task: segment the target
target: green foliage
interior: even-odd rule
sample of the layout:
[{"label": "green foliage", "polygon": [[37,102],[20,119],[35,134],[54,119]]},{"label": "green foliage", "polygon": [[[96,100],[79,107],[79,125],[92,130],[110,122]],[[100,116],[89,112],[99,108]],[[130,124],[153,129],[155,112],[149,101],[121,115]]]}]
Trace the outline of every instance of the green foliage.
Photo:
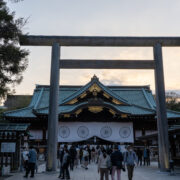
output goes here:
[{"label": "green foliage", "polygon": [[166,103],[167,109],[173,110],[176,111],[180,111],[180,98],[176,93],[172,92],[168,93],[166,95]]},{"label": "green foliage", "polygon": [[6,99],[5,106],[6,106],[8,111],[11,110],[20,109],[26,107],[30,104],[32,97],[33,96],[27,95],[11,95],[7,96],[7,101]]},{"label": "green foliage", "polygon": [[2,0],[0,0],[0,99],[4,98],[8,93],[12,92],[10,89],[21,82],[23,77],[22,74],[23,72],[26,68],[28,64],[27,55],[28,55],[28,51],[24,49],[22,49],[19,45],[19,37],[23,35],[22,31],[22,27],[25,25],[26,21],[22,18],[16,19],[14,18],[15,14],[14,12],[11,13],[7,7],[5,2]]}]

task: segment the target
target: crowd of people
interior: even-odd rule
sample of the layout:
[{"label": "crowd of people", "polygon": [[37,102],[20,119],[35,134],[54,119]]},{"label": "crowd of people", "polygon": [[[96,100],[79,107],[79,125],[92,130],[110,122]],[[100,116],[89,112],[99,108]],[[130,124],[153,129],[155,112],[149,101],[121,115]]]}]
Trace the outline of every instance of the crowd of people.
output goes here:
[{"label": "crowd of people", "polygon": [[135,166],[142,165],[142,161],[144,160],[144,165],[150,165],[150,153],[149,149],[145,147],[142,151],[139,147],[136,152],[134,151],[132,146],[127,146],[126,151],[122,153],[120,149],[120,146],[116,145],[114,147],[110,146],[96,146],[96,147],[88,145],[86,146],[76,146],[72,145],[69,149],[67,145],[61,145],[60,148],[59,153],[60,167],[60,171],[59,178],[62,179],[70,179],[70,175],[69,168],[72,172],[75,166],[76,168],[80,163],[80,166],[86,170],[88,170],[88,165],[91,163],[96,163],[97,165],[97,170],[100,175],[100,180],[103,180],[105,177],[105,180],[109,180],[109,175],[111,175],[111,180],[115,180],[115,173],[117,173],[117,180],[121,180],[121,171],[125,171],[127,170],[129,180],[132,180],[134,168]]},{"label": "crowd of people", "polygon": [[[70,145],[72,146],[66,145],[60,145],[58,152],[58,158],[60,170],[59,177],[61,179],[70,179],[70,171],[72,171],[80,165],[83,169],[88,170],[88,165],[91,163],[97,164],[97,170],[100,175],[100,180],[109,180],[110,175],[112,180],[115,180],[115,174],[117,174],[117,180],[121,180],[121,171],[127,171],[129,180],[132,180],[134,168],[136,166],[142,166],[142,162],[144,161],[144,165],[150,165],[150,151],[146,146],[143,150],[139,148],[135,151],[134,151],[132,146],[127,146],[125,151],[121,151],[121,145],[106,146],[100,145],[102,146],[93,146],[87,145],[79,146]],[[25,177],[26,179],[31,171],[31,177],[34,177],[34,173],[37,168],[37,153],[33,146],[30,146],[29,150],[25,149],[23,150],[22,155],[23,165],[26,172]]]}]

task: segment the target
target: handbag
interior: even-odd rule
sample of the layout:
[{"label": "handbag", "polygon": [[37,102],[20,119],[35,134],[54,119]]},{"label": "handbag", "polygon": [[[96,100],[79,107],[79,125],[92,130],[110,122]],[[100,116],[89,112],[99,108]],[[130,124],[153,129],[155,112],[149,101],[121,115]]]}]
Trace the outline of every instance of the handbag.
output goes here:
[{"label": "handbag", "polygon": [[125,166],[122,166],[122,170],[125,172],[126,171]]}]

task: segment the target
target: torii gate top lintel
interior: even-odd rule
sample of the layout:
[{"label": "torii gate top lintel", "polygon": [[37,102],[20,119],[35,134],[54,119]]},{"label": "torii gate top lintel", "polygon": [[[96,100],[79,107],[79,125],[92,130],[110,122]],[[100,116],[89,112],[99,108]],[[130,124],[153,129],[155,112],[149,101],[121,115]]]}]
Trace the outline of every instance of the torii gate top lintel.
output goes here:
[{"label": "torii gate top lintel", "polygon": [[110,46],[139,47],[151,47],[158,43],[162,46],[166,46],[171,47],[176,46],[180,46],[180,37],[144,37],[118,36],[53,36],[33,35],[26,35],[28,36],[24,36],[20,37],[20,44],[24,46],[52,46],[55,42],[60,44],[60,46]]}]

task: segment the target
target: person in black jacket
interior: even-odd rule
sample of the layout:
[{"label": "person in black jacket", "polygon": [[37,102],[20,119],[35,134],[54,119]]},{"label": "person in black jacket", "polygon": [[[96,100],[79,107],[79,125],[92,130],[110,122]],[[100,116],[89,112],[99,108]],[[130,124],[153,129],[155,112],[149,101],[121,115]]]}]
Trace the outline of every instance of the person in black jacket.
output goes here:
[{"label": "person in black jacket", "polygon": [[74,145],[72,145],[69,151],[70,159],[70,168],[73,172],[74,167],[74,163],[77,153],[77,152]]},{"label": "person in black jacket", "polygon": [[117,172],[117,180],[118,180],[122,179],[120,178],[121,174],[121,170],[123,167],[123,157],[122,153],[118,150],[118,146],[116,145],[114,149],[114,151],[111,155],[112,172],[111,174],[112,180],[116,180],[114,179],[115,173],[116,170]]},{"label": "person in black jacket", "polygon": [[150,166],[150,150],[151,149],[147,148],[147,166]]},{"label": "person in black jacket", "polygon": [[143,153],[141,149],[139,148],[138,148],[136,153],[138,158],[138,165],[142,166],[142,161]]}]

